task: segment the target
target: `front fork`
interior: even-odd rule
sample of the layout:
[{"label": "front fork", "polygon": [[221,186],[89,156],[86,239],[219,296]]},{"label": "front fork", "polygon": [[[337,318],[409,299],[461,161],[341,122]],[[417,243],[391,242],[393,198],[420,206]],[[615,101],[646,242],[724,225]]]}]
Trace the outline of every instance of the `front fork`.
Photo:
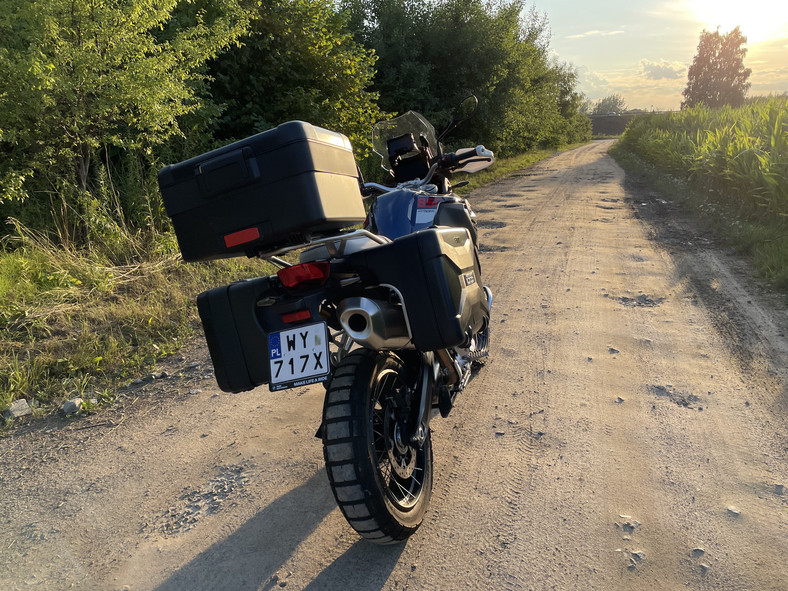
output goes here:
[{"label": "front fork", "polygon": [[421,364],[417,386],[419,405],[414,427],[410,431],[411,435],[410,438],[411,442],[420,448],[423,444],[429,432],[429,422],[431,417],[432,403],[434,396],[436,386],[440,372],[440,364],[436,362],[434,354],[430,352],[420,354]]},{"label": "front fork", "polygon": [[470,368],[461,367],[457,359],[453,358],[450,351],[444,349],[433,352],[421,353],[421,365],[417,384],[418,400],[418,413],[410,431],[410,439],[412,443],[420,447],[426,439],[432,414],[433,401],[437,400],[442,417],[446,417],[451,409],[455,395],[464,388],[470,376]]}]

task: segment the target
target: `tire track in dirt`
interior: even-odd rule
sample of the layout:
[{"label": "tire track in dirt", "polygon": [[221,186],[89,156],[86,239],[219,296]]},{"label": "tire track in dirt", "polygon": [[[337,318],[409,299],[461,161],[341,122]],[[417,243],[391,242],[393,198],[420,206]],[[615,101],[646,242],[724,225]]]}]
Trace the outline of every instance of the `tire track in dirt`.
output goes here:
[{"label": "tire track in dirt", "polygon": [[[454,531],[450,536],[486,540],[480,545],[471,544],[453,549],[449,559],[461,563],[466,571],[493,575],[502,589],[521,589],[528,572],[518,566],[522,561],[517,545],[521,532],[518,525],[537,491],[534,475],[541,469],[536,451],[547,444],[544,425],[549,419],[550,410],[544,387],[553,370],[545,364],[558,304],[553,285],[562,275],[574,236],[571,227],[560,236],[555,234],[555,221],[560,214],[561,203],[568,199],[565,188],[575,183],[573,176],[560,171],[549,161],[527,178],[539,186],[538,199],[517,179],[509,179],[490,188],[490,200],[471,199],[473,204],[481,203],[486,219],[506,220],[508,228],[515,228],[517,232],[506,232],[508,252],[489,254],[488,258],[504,257],[507,264],[498,266],[490,272],[484,257],[485,279],[494,287],[494,302],[493,349],[489,364],[479,375],[460,400],[454,413],[463,419],[461,428],[451,432],[459,435],[455,446],[482,446],[482,450],[453,468],[453,477],[441,497],[452,505],[452,521],[442,526]],[[482,497],[486,507],[478,499],[459,504],[457,500],[471,495],[461,489],[469,485],[469,475],[481,474],[492,482],[497,482],[495,494]],[[534,255],[545,245],[553,250],[548,266]],[[482,443],[460,439],[479,430],[487,434]],[[504,208],[512,199],[521,199],[525,194],[528,200],[521,208]],[[499,239],[496,230],[481,233],[482,244]],[[490,470],[490,458],[507,458],[505,465],[497,466],[494,475]],[[481,487],[477,477],[470,482],[474,488]],[[434,440],[439,441],[445,436],[439,431]],[[487,403],[481,409],[477,396]],[[509,183],[519,185],[516,190],[509,189]],[[485,525],[480,531],[477,521]],[[528,284],[528,292],[521,291]]]}]

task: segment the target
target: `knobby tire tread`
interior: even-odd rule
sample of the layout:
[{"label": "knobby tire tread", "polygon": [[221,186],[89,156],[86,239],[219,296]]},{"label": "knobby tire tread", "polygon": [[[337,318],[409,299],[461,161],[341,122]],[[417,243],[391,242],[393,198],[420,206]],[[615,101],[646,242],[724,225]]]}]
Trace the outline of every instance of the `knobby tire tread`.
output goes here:
[{"label": "knobby tire tread", "polygon": [[[419,527],[421,520],[413,526],[403,525],[385,509],[385,503],[379,496],[384,495],[376,485],[377,469],[369,460],[367,449],[360,449],[365,441],[365,423],[370,420],[367,411],[369,402],[359,395],[359,388],[364,387],[364,397],[369,397],[369,389],[378,368],[380,353],[364,349],[348,355],[334,376],[326,395],[323,414],[324,431],[323,438],[326,470],[337,504],[348,522],[361,536],[377,544],[392,544],[407,539]],[[426,490],[425,503],[429,502],[430,490]],[[429,460],[431,463],[431,445],[429,441],[424,445],[429,445]],[[429,486],[431,490],[431,465]],[[424,508],[418,509],[423,515]]]}]

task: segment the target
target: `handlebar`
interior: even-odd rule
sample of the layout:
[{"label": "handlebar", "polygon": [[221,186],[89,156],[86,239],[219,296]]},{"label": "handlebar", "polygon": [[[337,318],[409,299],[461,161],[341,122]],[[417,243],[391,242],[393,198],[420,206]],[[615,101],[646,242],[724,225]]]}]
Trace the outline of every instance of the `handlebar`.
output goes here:
[{"label": "handlebar", "polygon": [[[438,170],[448,171],[461,168],[470,163],[488,163],[478,169],[484,168],[495,159],[492,151],[487,149],[483,145],[479,145],[474,148],[466,148],[453,153],[445,154],[433,163],[425,177],[421,179],[417,178],[397,185],[398,188],[408,188],[420,190],[427,190],[431,188],[432,192],[436,191],[436,186],[429,183]],[[389,187],[368,181],[361,186],[362,198],[368,198],[376,192],[384,193],[393,190],[395,187]],[[468,170],[468,172],[475,172],[478,170]]]},{"label": "handlebar", "polygon": [[364,189],[368,192],[366,194],[362,193],[362,196],[365,198],[372,195],[373,191],[377,191],[381,193],[385,193],[393,190],[393,187],[387,186],[372,182],[367,182],[363,184]]},{"label": "handlebar", "polygon": [[493,159],[495,154],[490,150],[486,149],[483,145],[476,146],[476,156],[483,157]]},{"label": "handlebar", "polygon": [[473,158],[480,158],[490,162],[494,157],[493,152],[487,149],[482,145],[479,145],[473,148],[464,149],[455,153],[445,154],[441,159],[440,163],[442,168],[456,168],[462,165],[467,160]]}]

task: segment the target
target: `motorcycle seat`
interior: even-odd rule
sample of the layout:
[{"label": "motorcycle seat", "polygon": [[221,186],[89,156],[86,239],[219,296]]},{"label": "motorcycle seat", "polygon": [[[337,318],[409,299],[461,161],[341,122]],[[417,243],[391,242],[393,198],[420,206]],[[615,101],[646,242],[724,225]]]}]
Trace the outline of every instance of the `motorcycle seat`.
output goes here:
[{"label": "motorcycle seat", "polygon": [[[350,238],[336,241],[326,244],[322,244],[306,249],[300,253],[299,259],[299,263],[303,263],[329,260],[332,258],[341,258],[360,251],[380,246],[380,243],[375,241],[368,237],[364,236],[358,236]],[[389,243],[389,239],[382,237]]]}]

